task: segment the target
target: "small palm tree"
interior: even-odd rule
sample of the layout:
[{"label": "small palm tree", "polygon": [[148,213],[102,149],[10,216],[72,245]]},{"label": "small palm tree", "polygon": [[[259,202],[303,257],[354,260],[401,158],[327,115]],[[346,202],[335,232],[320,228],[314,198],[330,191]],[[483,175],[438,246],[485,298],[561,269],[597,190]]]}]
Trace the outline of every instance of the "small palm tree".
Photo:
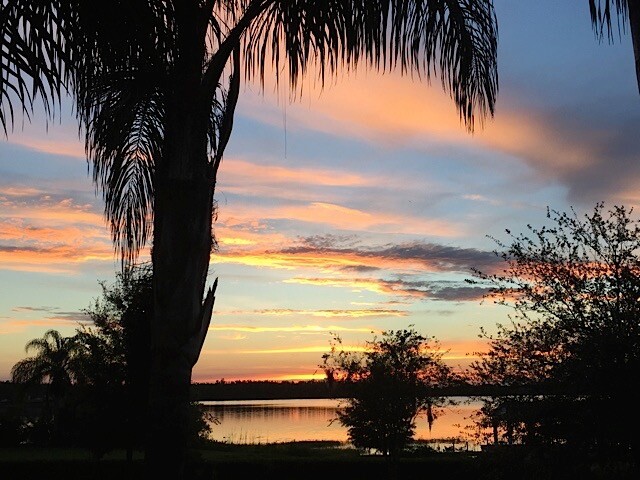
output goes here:
[{"label": "small palm tree", "polygon": [[34,352],[35,354],[16,363],[11,370],[12,381],[30,386],[44,383],[48,384],[44,399],[44,403],[41,418],[41,425],[49,425],[54,429],[47,435],[51,435],[50,439],[56,439],[60,431],[61,426],[58,418],[63,410],[65,396],[76,379],[79,368],[79,345],[76,341],[76,337],[64,337],[56,330],[49,330],[40,338],[33,339],[27,343],[25,348],[27,352]]},{"label": "small palm tree", "polygon": [[32,384],[49,383],[51,394],[55,395],[64,391],[73,384],[76,376],[78,345],[74,337],[64,337],[56,330],[49,330],[40,338],[33,339],[26,344],[25,349],[27,353],[34,351],[35,355],[21,360],[14,365],[11,370],[12,381],[17,383]]}]

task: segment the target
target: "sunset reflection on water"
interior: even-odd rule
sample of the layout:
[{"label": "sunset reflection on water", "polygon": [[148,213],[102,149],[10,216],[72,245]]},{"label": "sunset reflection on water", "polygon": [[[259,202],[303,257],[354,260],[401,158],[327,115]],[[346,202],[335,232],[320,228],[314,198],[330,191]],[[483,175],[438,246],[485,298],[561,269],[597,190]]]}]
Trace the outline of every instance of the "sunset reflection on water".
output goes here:
[{"label": "sunset reflection on water", "polygon": [[[339,401],[331,399],[294,399],[290,400],[205,401],[200,403],[205,406],[206,411],[218,421],[211,423],[212,431],[210,437],[216,441],[245,444],[276,443],[294,441],[330,440],[347,442],[347,430],[336,421],[332,422],[336,417]],[[469,441],[468,448],[475,450],[480,447],[469,440],[464,427],[471,425],[470,415],[479,408],[481,402],[475,401],[470,402],[464,397],[454,398],[457,404],[440,409],[440,414],[429,431],[426,417],[420,416],[416,423],[416,439],[430,441],[455,438],[462,439],[462,443],[458,442],[455,448],[467,448],[464,442]],[[435,444],[440,448],[446,448],[452,444],[449,440]]]}]

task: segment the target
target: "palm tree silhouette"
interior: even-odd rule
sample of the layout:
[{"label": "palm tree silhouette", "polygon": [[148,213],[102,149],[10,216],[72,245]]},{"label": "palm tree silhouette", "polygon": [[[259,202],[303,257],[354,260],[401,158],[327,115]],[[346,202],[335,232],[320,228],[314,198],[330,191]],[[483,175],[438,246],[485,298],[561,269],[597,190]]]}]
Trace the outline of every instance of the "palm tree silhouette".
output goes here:
[{"label": "palm tree silhouette", "polygon": [[64,337],[56,330],[48,330],[42,337],[33,339],[26,344],[25,349],[27,353],[34,351],[34,355],[19,361],[11,368],[11,381],[29,386],[36,384],[47,383],[48,387],[45,392],[44,402],[42,415],[45,422],[51,422],[54,429],[53,435],[56,436],[56,430],[58,422],[58,415],[62,408],[64,397],[76,379],[80,366],[78,354],[80,347],[75,337]]},{"label": "palm tree silhouette", "polygon": [[60,393],[64,391],[73,383],[76,376],[76,355],[78,351],[78,345],[73,337],[64,337],[56,330],[48,330],[42,337],[33,339],[26,344],[25,349],[27,353],[35,350],[35,355],[21,360],[14,365],[11,370],[12,381],[18,383],[33,384],[46,383],[50,384],[52,394]]},{"label": "palm tree silhouette", "polygon": [[8,90],[14,90],[27,114],[33,97],[53,98],[65,86],[74,93],[78,115],[86,133],[85,143],[95,182],[102,190],[113,239],[125,265],[133,262],[140,249],[152,238],[154,316],[151,333],[150,430],[147,457],[157,475],[183,476],[191,371],[198,359],[212,315],[217,280],[207,290],[207,277],[213,241],[214,195],[218,169],[231,134],[235,107],[239,96],[241,76],[261,82],[287,66],[286,83],[294,90],[313,68],[322,82],[342,69],[351,69],[363,64],[373,69],[420,73],[426,80],[437,74],[456,105],[462,122],[472,131],[476,122],[493,113],[497,90],[497,30],[492,0],[228,0],[168,1],[140,0],[35,2],[38,6],[30,6],[31,0],[4,0],[0,20],[5,20],[0,105],[12,112]]}]

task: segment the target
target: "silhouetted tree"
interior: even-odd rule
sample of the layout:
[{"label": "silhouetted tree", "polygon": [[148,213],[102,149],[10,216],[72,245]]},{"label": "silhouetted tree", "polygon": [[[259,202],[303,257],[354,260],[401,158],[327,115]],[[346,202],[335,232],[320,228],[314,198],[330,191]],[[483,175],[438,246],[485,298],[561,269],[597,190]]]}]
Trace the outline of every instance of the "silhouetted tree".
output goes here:
[{"label": "silhouetted tree", "polygon": [[[152,316],[152,271],[150,263],[132,266],[117,274],[115,284],[101,283],[102,294],[86,311],[94,325],[78,329],[76,337],[83,347],[82,352],[83,371],[82,383],[91,386],[88,404],[93,409],[96,428],[111,429],[115,426],[120,430],[119,435],[114,433],[115,441],[122,442],[124,430],[130,458],[134,447],[144,447],[146,410],[148,400],[149,380],[150,323]],[[120,418],[108,420],[115,416]]]},{"label": "silhouetted tree", "polygon": [[17,362],[11,369],[12,382],[24,384],[28,387],[38,384],[46,383],[43,411],[38,419],[37,429],[42,430],[42,439],[60,442],[65,433],[63,427],[68,413],[65,402],[71,386],[78,377],[79,363],[79,345],[74,337],[65,337],[56,330],[48,330],[42,337],[31,340],[26,344],[25,349],[28,353],[34,351],[34,355]]},{"label": "silhouetted tree", "polygon": [[511,235],[511,245],[497,241],[507,268],[497,275],[478,272],[480,281],[489,283],[497,303],[514,307],[515,313],[509,325],[500,325],[496,334],[487,336],[491,350],[473,365],[477,380],[483,382],[529,388],[530,395],[494,399],[487,406],[488,422],[507,426],[511,433],[520,429],[521,438],[528,442],[567,442],[587,448],[610,449],[623,453],[631,447],[638,449],[637,431],[640,424],[640,415],[636,407],[640,398],[636,390],[631,388],[640,366],[640,223],[631,216],[632,211],[618,205],[605,213],[604,204],[598,203],[592,213],[583,216],[549,210],[547,216],[552,224],[539,228],[529,227],[529,234]]},{"label": "silhouetted tree", "polygon": [[64,84],[75,94],[77,110],[86,132],[86,146],[95,181],[104,191],[105,213],[112,227],[113,239],[126,261],[132,261],[152,233],[154,320],[151,325],[150,442],[147,454],[152,475],[183,476],[191,371],[199,356],[212,314],[216,283],[207,290],[207,275],[213,242],[214,194],[218,168],[230,137],[241,74],[262,81],[271,65],[276,73],[284,62],[288,67],[286,80],[294,90],[314,65],[321,81],[338,70],[364,64],[377,69],[420,72],[427,79],[438,70],[444,87],[455,101],[461,118],[471,130],[477,119],[493,113],[497,91],[496,48],[496,23],[491,0],[391,0],[383,1],[355,0],[228,0],[166,2],[143,0],[37,2],[37,9],[30,0],[3,0],[0,18],[6,23],[0,89],[0,107],[12,106],[6,92],[17,88],[22,105],[31,101],[31,89],[47,99],[48,89],[40,87],[40,68],[53,64],[50,89]]},{"label": "silhouetted tree", "polygon": [[435,408],[443,403],[444,399],[433,394],[433,388],[445,386],[452,378],[451,370],[442,362],[442,354],[435,339],[422,336],[413,329],[386,331],[366,344],[364,351],[345,351],[339,336],[332,341],[330,353],[323,355],[323,362],[321,366],[330,382],[342,382],[348,385],[345,403],[338,412],[338,421],[347,428],[350,442],[358,448],[374,449],[395,461],[414,435],[416,418],[421,413],[425,413],[430,427],[436,416]]},{"label": "silhouetted tree", "polygon": [[[16,363],[12,371],[14,381],[31,385],[49,383],[50,407],[48,402],[42,415],[26,440],[59,443],[89,447],[98,458],[114,447],[127,446],[130,459],[134,447],[142,448],[145,441],[145,421],[149,381],[149,350],[150,346],[149,327],[152,305],[152,273],[150,264],[134,266],[117,274],[114,284],[101,283],[102,293],[85,312],[94,323],[79,326],[74,336],[64,337],[56,330],[48,331],[42,339],[35,339],[27,344],[28,351],[36,349],[39,354]],[[202,411],[195,403],[189,407],[188,426],[190,444],[205,438],[210,429]],[[22,425],[20,414],[2,420],[2,428],[15,437]]]}]

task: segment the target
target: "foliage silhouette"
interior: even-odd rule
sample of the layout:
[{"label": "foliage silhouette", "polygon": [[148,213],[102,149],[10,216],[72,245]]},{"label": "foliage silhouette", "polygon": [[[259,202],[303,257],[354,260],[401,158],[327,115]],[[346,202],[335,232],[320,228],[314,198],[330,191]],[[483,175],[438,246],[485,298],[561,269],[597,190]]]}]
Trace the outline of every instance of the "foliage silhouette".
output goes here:
[{"label": "foliage silhouette", "polygon": [[35,354],[17,362],[11,369],[12,382],[24,384],[28,387],[45,382],[49,385],[44,394],[43,411],[33,429],[32,437],[39,442],[50,442],[59,443],[64,442],[68,434],[64,426],[68,419],[70,412],[68,397],[72,384],[77,380],[80,365],[79,358],[79,346],[74,337],[65,337],[56,330],[48,330],[42,337],[31,340],[26,344],[25,349],[28,354],[32,350]]},{"label": "foliage silhouette", "polygon": [[448,384],[452,379],[451,371],[442,361],[442,353],[438,348],[438,342],[432,338],[424,337],[412,328],[403,330],[386,331],[366,344],[363,352],[344,351],[340,337],[336,336],[332,342],[330,353],[324,354],[321,366],[330,384],[337,382],[348,384],[345,403],[338,412],[338,421],[347,428],[350,442],[358,448],[373,449],[395,462],[414,434],[416,417],[421,413],[425,413],[430,427],[436,416],[436,407],[444,404],[445,398],[435,396],[432,389]]},{"label": "foliage silhouette", "polygon": [[117,274],[115,283],[111,285],[101,282],[102,294],[86,311],[93,323],[93,327],[85,327],[79,330],[76,337],[83,346],[84,383],[91,384],[94,399],[90,404],[95,406],[102,405],[102,413],[97,413],[95,420],[102,423],[107,416],[103,413],[109,409],[108,393],[120,392],[120,407],[115,414],[122,417],[119,428],[126,430],[126,441],[130,458],[133,448],[142,448],[145,443],[146,421],[146,408],[148,401],[149,378],[150,334],[150,322],[152,318],[152,269],[150,263],[132,266]]},{"label": "foliage silhouette", "polygon": [[[36,421],[37,425],[28,432],[25,439],[28,443],[44,443],[56,445],[76,445],[90,448],[97,458],[113,448],[127,446],[130,460],[134,449],[143,448],[147,440],[145,435],[147,398],[149,386],[149,327],[152,305],[152,271],[149,264],[142,264],[117,274],[115,284],[101,283],[103,293],[85,312],[92,321],[92,325],[81,325],[73,336],[65,337],[55,330],[49,331],[43,339],[35,339],[27,344],[28,349],[38,348],[38,355],[18,362],[13,369],[13,381],[32,385],[46,382],[51,395],[59,406],[54,415],[48,415],[49,409]],[[209,426],[196,403],[190,405],[188,421],[189,446],[207,437]],[[64,431],[64,437],[55,433]]]},{"label": "foliage silhouette", "polygon": [[531,395],[492,398],[485,406],[484,415],[485,426],[492,426],[504,434],[508,442],[519,441],[526,443],[561,443],[605,454],[637,453],[640,418],[636,406],[640,398],[637,389],[629,388],[640,367],[640,221],[631,217],[633,212],[620,205],[605,212],[604,203],[598,203],[591,214],[561,213],[550,209],[547,215],[552,225],[539,228],[529,227],[529,234],[511,235],[510,246],[498,241],[506,267],[500,274],[478,273],[479,281],[492,285],[492,294],[498,303],[512,307],[515,312],[509,325],[500,325],[495,335],[482,334],[489,340],[490,350],[472,367],[477,382],[507,385],[530,385]]},{"label": "foliage silhouette", "polygon": [[[590,14],[593,27],[598,39],[601,40],[606,36],[611,42],[614,38],[614,32],[617,28],[619,34],[626,30],[626,22],[629,22],[629,26],[633,48],[637,83],[640,92],[640,4],[635,0],[589,0]],[[618,18],[614,26],[613,18]]]}]

